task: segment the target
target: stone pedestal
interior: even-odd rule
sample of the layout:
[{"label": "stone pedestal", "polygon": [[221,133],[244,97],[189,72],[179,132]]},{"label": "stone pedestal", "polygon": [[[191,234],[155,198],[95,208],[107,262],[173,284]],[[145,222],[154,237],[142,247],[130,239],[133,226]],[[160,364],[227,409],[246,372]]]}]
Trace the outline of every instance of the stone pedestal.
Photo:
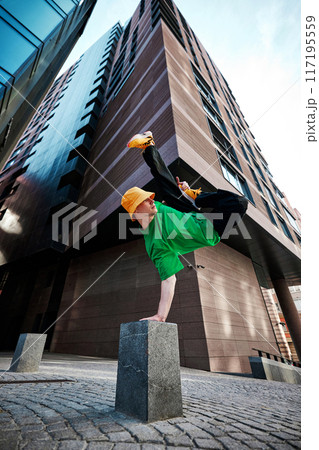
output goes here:
[{"label": "stone pedestal", "polygon": [[118,411],[133,416],[143,421],[148,422],[181,416],[183,416],[180,371],[178,336],[177,325],[172,323],[163,323],[151,321],[143,321],[121,324],[115,409]]},{"label": "stone pedestal", "polygon": [[301,384],[301,369],[278,361],[276,361],[261,357],[251,357],[250,355],[249,359],[252,371],[253,378],[266,379],[266,380],[279,381],[294,384]]},{"label": "stone pedestal", "polygon": [[9,371],[16,372],[37,372],[42,358],[44,347],[47,335],[25,333],[27,334],[21,334],[18,341],[13,358],[12,359]]}]

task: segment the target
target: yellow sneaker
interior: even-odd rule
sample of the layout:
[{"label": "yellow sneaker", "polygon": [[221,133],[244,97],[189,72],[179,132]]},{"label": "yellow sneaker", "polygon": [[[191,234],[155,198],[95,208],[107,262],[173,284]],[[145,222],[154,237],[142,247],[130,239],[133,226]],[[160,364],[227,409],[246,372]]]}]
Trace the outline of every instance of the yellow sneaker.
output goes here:
[{"label": "yellow sneaker", "polygon": [[155,145],[151,131],[146,131],[146,132],[139,134],[134,135],[129,141],[127,145],[130,148],[139,148],[143,150],[147,147],[151,145]]}]

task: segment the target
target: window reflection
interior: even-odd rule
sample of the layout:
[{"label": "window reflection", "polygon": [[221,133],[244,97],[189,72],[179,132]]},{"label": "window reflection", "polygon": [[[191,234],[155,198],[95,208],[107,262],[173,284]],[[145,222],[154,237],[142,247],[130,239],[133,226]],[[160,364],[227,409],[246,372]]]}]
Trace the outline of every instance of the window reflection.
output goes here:
[{"label": "window reflection", "polygon": [[20,217],[9,209],[7,209],[1,221],[0,222],[0,228],[4,231],[9,234],[21,234],[22,232],[22,227],[19,221]]},{"label": "window reflection", "polygon": [[1,46],[0,61],[0,65],[4,67],[13,75],[27,59],[31,57],[32,54],[36,52],[35,46],[33,45],[9,25],[0,18],[0,36],[6,36],[6,45]]},{"label": "window reflection", "polygon": [[63,20],[61,15],[48,3],[42,0],[14,0],[16,1],[8,0],[4,0],[1,5],[23,24],[27,28],[39,38],[39,39],[44,40],[61,21]]}]

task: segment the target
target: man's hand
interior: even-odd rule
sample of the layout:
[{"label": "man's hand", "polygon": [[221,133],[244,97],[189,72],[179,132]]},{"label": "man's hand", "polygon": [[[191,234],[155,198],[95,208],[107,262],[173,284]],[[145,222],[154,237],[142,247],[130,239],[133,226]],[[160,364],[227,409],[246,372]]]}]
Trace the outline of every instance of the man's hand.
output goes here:
[{"label": "man's hand", "polygon": [[189,189],[190,189],[190,188],[189,184],[185,181],[180,181],[178,176],[176,176],[176,179],[177,183],[182,190],[185,191]]}]

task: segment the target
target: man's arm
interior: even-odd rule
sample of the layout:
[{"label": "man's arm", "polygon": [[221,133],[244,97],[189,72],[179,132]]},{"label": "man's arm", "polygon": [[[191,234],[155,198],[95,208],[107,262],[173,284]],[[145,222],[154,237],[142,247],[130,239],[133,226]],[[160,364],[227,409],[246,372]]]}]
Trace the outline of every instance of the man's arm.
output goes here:
[{"label": "man's arm", "polygon": [[165,322],[169,313],[172,302],[174,296],[176,280],[176,276],[173,275],[166,279],[161,282],[161,295],[157,314],[153,316],[141,319],[142,320],[152,320],[161,322]]}]

